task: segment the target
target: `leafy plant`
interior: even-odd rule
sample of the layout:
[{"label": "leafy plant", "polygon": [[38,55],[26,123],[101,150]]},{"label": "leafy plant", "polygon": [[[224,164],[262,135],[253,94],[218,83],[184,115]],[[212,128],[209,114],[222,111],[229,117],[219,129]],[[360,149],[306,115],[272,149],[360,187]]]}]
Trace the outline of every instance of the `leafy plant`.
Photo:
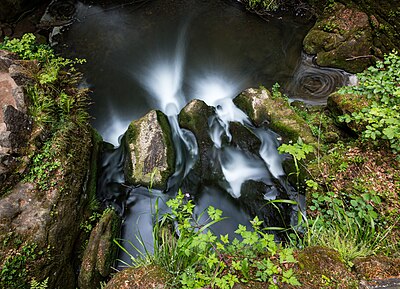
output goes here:
[{"label": "leafy plant", "polygon": [[48,288],[48,278],[47,278],[41,282],[39,282],[34,279],[30,282],[30,289],[44,289]]},{"label": "leafy plant", "polygon": [[274,11],[278,9],[281,1],[279,0],[247,0],[245,1],[244,1],[249,9],[253,10],[270,11]]},{"label": "leafy plant", "polygon": [[37,44],[35,36],[31,32],[23,35],[21,39],[16,38],[14,39],[5,38],[4,42],[0,44],[0,49],[11,51],[19,55],[22,59],[38,61],[39,67],[37,71],[31,71],[34,83],[27,86],[26,91],[30,102],[30,113],[39,126],[57,128],[58,123],[71,122],[81,127],[86,124],[89,117],[87,110],[88,102],[87,91],[78,89],[77,85],[80,80],[80,74],[76,71],[75,66],[86,61],[82,59],[72,59],[56,56],[53,50],[47,45],[41,44]]},{"label": "leafy plant", "polygon": [[400,57],[396,51],[386,55],[383,61],[378,61],[376,65],[368,68],[364,73],[357,74],[359,81],[359,85],[342,87],[338,92],[342,94],[353,94],[366,97],[371,103],[369,106],[365,107],[359,111],[354,111],[351,115],[347,114],[341,117],[340,120],[347,123],[352,121],[362,124],[365,128],[362,132],[362,138],[365,140],[372,140],[373,144],[378,144],[378,140],[382,140],[388,142],[393,152],[400,153]]},{"label": "leafy plant", "polygon": [[321,195],[316,192],[312,194],[312,203],[310,210],[316,213],[316,217],[307,219],[307,231],[305,241],[308,246],[320,245],[335,249],[338,251],[344,261],[351,267],[353,258],[362,257],[377,253],[381,249],[386,246],[386,242],[385,238],[392,228],[391,227],[384,229],[375,207],[380,205],[381,201],[378,196],[368,193],[360,195],[342,193],[338,195],[332,192]]},{"label": "leafy plant", "polygon": [[310,153],[314,152],[314,147],[311,145],[304,143],[301,138],[298,138],[297,143],[291,144],[283,144],[279,147],[278,148],[278,152],[281,153],[286,153],[290,154],[293,158],[294,163],[296,171],[295,174],[296,174],[297,182],[297,187],[299,187],[299,180],[300,172],[299,161],[306,159],[306,156]]},{"label": "leafy plant", "polygon": [[37,255],[36,251],[37,245],[35,244],[25,244],[21,249],[20,253],[14,255],[10,255],[6,257],[2,266],[0,273],[0,288],[6,288],[25,289],[27,285],[27,281],[28,273],[26,266],[27,262],[35,259]]},{"label": "leafy plant", "polygon": [[[293,256],[293,249],[283,248],[275,242],[275,237],[262,229],[262,222],[257,217],[251,221],[252,229],[239,225],[235,233],[240,236],[241,241],[237,238],[231,238],[227,235],[215,236],[212,231],[212,225],[223,220],[222,211],[211,206],[197,218],[193,217],[194,204],[190,200],[186,201],[183,195],[180,191],[176,197],[166,202],[172,212],[163,216],[161,222],[155,226],[154,233],[155,242],[154,255],[145,254],[138,260],[132,257],[133,265],[139,266],[144,263],[149,262],[162,266],[171,274],[171,288],[201,288],[205,287],[227,289],[232,288],[235,283],[253,281],[266,282],[270,288],[279,288],[280,284],[284,283],[296,286],[300,285],[294,274],[293,270],[288,267],[296,261]],[[174,223],[176,231],[171,231]],[[206,217],[206,221],[200,221]]]}]

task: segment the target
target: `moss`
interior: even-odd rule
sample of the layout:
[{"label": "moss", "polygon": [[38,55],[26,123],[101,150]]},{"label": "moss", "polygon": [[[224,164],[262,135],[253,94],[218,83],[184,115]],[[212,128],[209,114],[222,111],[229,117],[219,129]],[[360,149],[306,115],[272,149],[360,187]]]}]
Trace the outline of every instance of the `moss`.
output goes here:
[{"label": "moss", "polygon": [[296,270],[296,275],[302,284],[302,288],[312,289],[329,288],[358,288],[358,281],[354,275],[349,271],[340,259],[338,252],[328,248],[316,246],[317,247],[309,247],[300,252],[297,257],[298,262],[298,266]]},{"label": "moss", "polygon": [[127,289],[131,288],[140,289],[147,289],[151,288],[156,289],[166,289],[167,280],[170,278],[169,274],[163,269],[158,266],[154,265],[150,265],[137,268],[129,268],[122,271],[116,274],[112,280],[106,285],[105,289],[112,289],[117,288],[122,289],[126,288]]}]

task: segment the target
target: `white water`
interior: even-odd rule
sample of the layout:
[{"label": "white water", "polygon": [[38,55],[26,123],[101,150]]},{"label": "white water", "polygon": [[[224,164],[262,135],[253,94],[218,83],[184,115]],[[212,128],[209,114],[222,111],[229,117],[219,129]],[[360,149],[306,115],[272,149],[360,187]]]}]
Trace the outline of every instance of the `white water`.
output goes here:
[{"label": "white water", "polygon": [[[235,198],[239,198],[241,194],[241,186],[246,180],[262,181],[270,183],[270,171],[276,179],[284,174],[279,155],[276,149],[278,143],[270,138],[274,136],[254,127],[246,114],[233,103],[233,99],[243,89],[246,82],[246,75],[240,76],[233,76],[228,72],[214,71],[203,68],[202,72],[188,80],[185,77],[186,37],[187,25],[178,36],[176,47],[173,52],[169,51],[152,58],[141,74],[135,76],[152,97],[155,106],[167,115],[170,123],[177,156],[176,161],[176,170],[169,183],[168,187],[176,186],[189,172],[196,161],[198,150],[196,141],[179,127],[177,116],[186,103],[188,99],[202,99],[206,104],[215,108],[215,115],[209,119],[209,134],[218,152],[218,160],[225,179],[230,184],[229,193]],[[261,141],[260,156],[253,156],[241,150],[230,146],[232,138],[229,128],[230,122],[237,122],[249,128]],[[192,90],[190,97],[186,97],[183,92],[183,86],[185,81]],[[228,144],[223,144],[223,136],[227,136]]]}]

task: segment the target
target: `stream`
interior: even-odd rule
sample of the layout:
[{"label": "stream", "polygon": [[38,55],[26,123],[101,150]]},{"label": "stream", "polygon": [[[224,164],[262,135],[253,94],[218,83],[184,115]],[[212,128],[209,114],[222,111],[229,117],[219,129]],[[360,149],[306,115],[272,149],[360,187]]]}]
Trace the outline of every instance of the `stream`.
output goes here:
[{"label": "stream", "polygon": [[[323,104],[336,86],[351,82],[351,76],[343,71],[317,67],[310,56],[302,54],[302,40],[313,23],[288,15],[280,17],[270,17],[267,21],[247,11],[237,1],[195,0],[175,0],[167,1],[156,0],[122,5],[110,4],[101,7],[77,2],[74,23],[64,28],[57,48],[69,57],[85,58],[87,62],[83,67],[85,78],[83,85],[91,89],[94,103],[91,107],[92,123],[102,136],[105,141],[113,145],[101,156],[101,172],[98,182],[98,198],[115,207],[125,218],[121,238],[131,242],[139,248],[142,242],[148,250],[152,250],[152,227],[155,221],[154,213],[156,201],[160,215],[168,211],[165,202],[174,195],[190,174],[198,155],[196,139],[191,132],[180,128],[177,119],[178,112],[191,100],[199,99],[214,107],[216,113],[208,122],[210,137],[214,145],[212,151],[214,165],[221,169],[224,178],[217,180],[199,180],[201,189],[195,194],[197,216],[210,205],[222,210],[228,219],[212,227],[216,234],[231,234],[239,224],[248,225],[254,214],[242,206],[243,196],[249,198],[242,185],[249,180],[262,183],[266,189],[262,192],[264,200],[271,200],[284,196],[299,202],[301,208],[304,204],[304,197],[298,195],[286,180],[282,165],[282,158],[275,149],[279,146],[278,136],[274,132],[253,126],[247,116],[233,104],[232,99],[246,88],[264,86],[269,88],[278,81],[292,100],[300,100],[312,104]],[[169,180],[167,190],[162,191],[127,185],[123,173],[125,148],[119,144],[130,122],[141,117],[152,109],[159,109],[168,116],[177,155],[175,173]],[[261,145],[257,154],[252,154],[232,144],[223,144],[222,137],[230,138],[230,122],[240,122],[259,139]],[[287,213],[293,225],[299,208],[292,205]],[[186,185],[187,198],[192,198],[190,185]],[[119,257],[125,262],[129,262],[129,256],[123,254]],[[136,255],[132,247],[129,253]]]}]

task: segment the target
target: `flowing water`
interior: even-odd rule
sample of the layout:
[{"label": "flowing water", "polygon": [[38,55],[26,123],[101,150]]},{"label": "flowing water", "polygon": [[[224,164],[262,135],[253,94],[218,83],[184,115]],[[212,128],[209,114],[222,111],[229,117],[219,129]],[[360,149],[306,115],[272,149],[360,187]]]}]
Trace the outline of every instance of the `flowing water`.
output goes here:
[{"label": "flowing water", "polygon": [[[170,123],[177,156],[175,172],[168,182],[168,190],[164,192],[126,185],[123,173],[124,147],[107,149],[101,158],[102,170],[98,183],[98,196],[107,203],[113,205],[125,218],[122,236],[138,246],[139,242],[134,236],[139,236],[151,251],[152,237],[151,233],[156,202],[161,213],[166,212],[165,201],[172,197],[193,168],[198,156],[197,141],[192,133],[179,127],[177,116],[180,110],[192,99],[200,99],[215,108],[215,114],[209,120],[209,134],[214,145],[212,149],[213,162],[222,172],[222,179],[204,182],[200,180],[201,188],[196,195],[196,210],[198,214],[211,205],[223,210],[229,221],[212,227],[218,234],[232,233],[239,223],[248,225],[253,212],[243,207],[241,201],[245,182],[252,181],[264,184],[262,191],[264,200],[272,200],[284,194],[291,199],[302,200],[285,180],[281,157],[276,150],[279,143],[274,132],[253,126],[247,116],[233,104],[232,99],[245,88],[263,86],[270,87],[276,82],[281,83],[293,99],[302,99],[312,103],[322,103],[335,86],[349,81],[349,76],[344,72],[331,69],[320,69],[301,53],[302,41],[311,24],[298,21],[294,17],[272,18],[267,21],[247,12],[236,1],[196,0],[175,0],[167,1],[156,0],[143,2],[134,1],[122,7],[117,5],[101,7],[78,2],[76,8],[76,21],[62,33],[59,48],[72,57],[76,56],[87,59],[87,64],[83,67],[86,85],[91,88],[94,103],[90,112],[94,116],[93,125],[106,141],[117,146],[130,121],[139,118],[151,109],[159,109],[167,115]],[[232,136],[229,128],[231,122],[241,123],[259,139],[261,145],[257,155],[230,143]],[[290,213],[293,221],[297,212],[293,206]],[[121,256],[127,262],[127,256]]]}]

